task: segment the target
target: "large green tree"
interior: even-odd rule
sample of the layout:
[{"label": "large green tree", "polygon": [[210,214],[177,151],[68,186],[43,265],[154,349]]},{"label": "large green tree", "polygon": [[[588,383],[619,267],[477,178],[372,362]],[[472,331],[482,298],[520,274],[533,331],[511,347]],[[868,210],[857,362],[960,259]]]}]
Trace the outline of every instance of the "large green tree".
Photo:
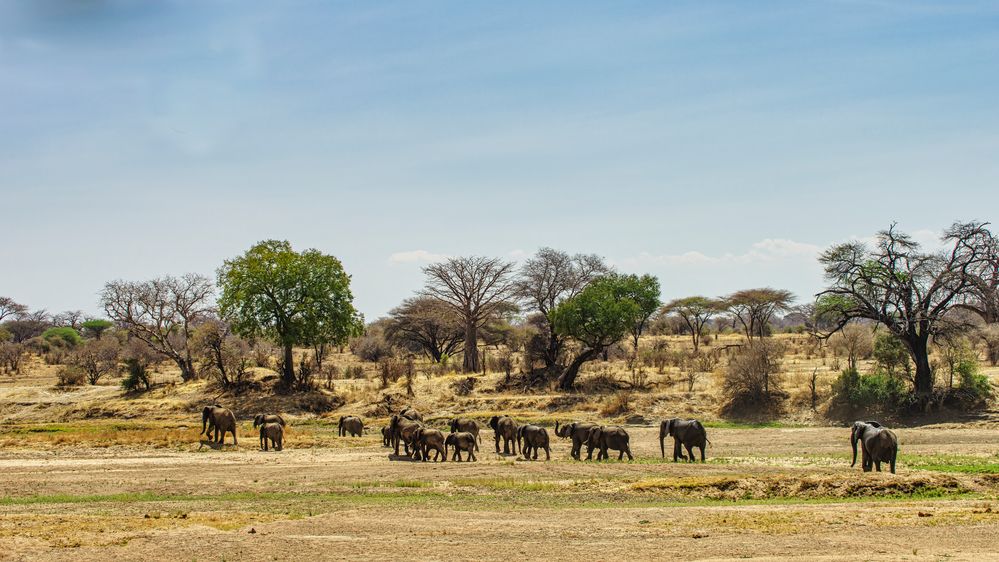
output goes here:
[{"label": "large green tree", "polygon": [[637,289],[633,277],[612,274],[592,280],[580,293],[558,305],[551,313],[551,320],[556,331],[560,334],[574,339],[582,345],[582,349],[564,370],[557,381],[562,390],[569,390],[573,387],[580,368],[586,362],[597,358],[603,351],[629,334],[642,319],[644,313],[640,302],[644,296]]},{"label": "large green tree", "polygon": [[283,365],[282,380],[287,386],[295,383],[294,362],[292,352],[294,346],[314,346],[319,344],[342,345],[351,337],[363,333],[363,317],[354,309],[349,277],[338,259],[314,249],[296,252],[287,241],[268,240],[256,244],[241,256],[225,262],[218,272],[218,283],[221,290],[219,305],[222,316],[230,322],[234,332],[248,338],[262,337],[271,339],[283,348]]}]

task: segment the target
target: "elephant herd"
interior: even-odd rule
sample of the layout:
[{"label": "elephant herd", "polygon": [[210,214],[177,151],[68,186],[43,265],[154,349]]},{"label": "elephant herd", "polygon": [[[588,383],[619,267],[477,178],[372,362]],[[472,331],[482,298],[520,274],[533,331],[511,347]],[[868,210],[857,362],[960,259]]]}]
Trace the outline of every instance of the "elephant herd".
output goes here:
[{"label": "elephant herd", "polygon": [[[394,455],[399,458],[401,444],[404,456],[419,461],[445,462],[449,458],[454,461],[475,461],[481,440],[479,423],[470,418],[458,417],[450,421],[448,434],[427,425],[422,414],[410,406],[391,416],[389,424],[381,428],[382,446],[394,449]],[[617,451],[619,460],[626,456],[633,461],[628,431],[619,426],[608,426],[585,422],[574,422],[561,424],[557,421],[554,427],[555,436],[571,441],[570,458],[581,460],[583,447],[586,446],[586,460],[592,460],[595,449],[599,460],[609,459],[609,451]],[[544,451],[546,461],[551,459],[551,443],[547,428],[532,424],[519,424],[507,415],[491,416],[488,424],[494,433],[495,453],[500,454],[501,440],[504,454],[519,454],[528,460],[538,460],[539,451]],[[862,468],[866,473],[874,469],[880,472],[882,463],[887,463],[891,472],[895,473],[898,442],[896,435],[876,421],[856,421],[851,429],[852,467],[856,464],[858,442],[861,446]],[[698,450],[701,462],[706,462],[705,449],[709,442],[704,425],[699,421],[674,418],[660,422],[659,438],[661,454],[664,459],[666,437],[673,437],[673,461],[696,461],[694,450]],[[217,403],[202,409],[202,432],[210,443],[223,444],[226,432],[231,434],[236,445],[236,418],[230,410]],[[279,414],[259,414],[254,417],[253,428],[259,428],[260,448],[282,450],[285,422]],[[356,416],[342,416],[338,423],[338,435],[360,437],[364,432],[364,421]]]}]

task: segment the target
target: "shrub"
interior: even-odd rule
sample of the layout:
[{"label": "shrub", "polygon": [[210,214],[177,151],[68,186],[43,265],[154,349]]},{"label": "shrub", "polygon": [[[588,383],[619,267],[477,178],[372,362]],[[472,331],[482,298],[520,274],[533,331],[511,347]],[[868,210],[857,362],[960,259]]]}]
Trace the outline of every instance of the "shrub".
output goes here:
[{"label": "shrub", "polygon": [[76,330],[70,327],[55,327],[45,330],[42,334],[42,338],[52,345],[64,346],[72,348],[79,344],[82,338]]},{"label": "shrub", "polygon": [[85,373],[88,383],[95,386],[100,379],[106,375],[118,372],[119,364],[120,346],[115,338],[107,338],[98,340],[90,340],[83,344],[68,357],[69,364]]},{"label": "shrub", "polygon": [[366,377],[365,371],[362,365],[351,365],[345,368],[344,374],[345,378],[352,379],[365,379]]},{"label": "shrub", "polygon": [[903,374],[910,378],[912,377],[912,368],[908,351],[902,341],[890,333],[881,333],[875,339],[872,352],[872,356],[879,371],[884,372],[890,376],[895,377]]},{"label": "shrub", "polygon": [[465,377],[452,382],[452,388],[457,396],[467,396],[472,393],[477,382],[476,377]]},{"label": "shrub", "polygon": [[731,415],[756,414],[775,415],[780,413],[788,396],[781,388],[782,379],[780,373],[783,347],[779,342],[768,339],[759,339],[732,357],[724,373],[724,390],[727,400],[722,409],[723,413]]},{"label": "shrub", "polygon": [[8,330],[0,325],[0,343],[9,342],[13,340],[13,334]]},{"label": "shrub", "polygon": [[241,387],[248,379],[250,366],[250,345],[231,333],[229,325],[219,320],[210,320],[205,322],[196,329],[192,337],[190,346],[199,362],[199,373],[213,379],[224,389]]},{"label": "shrub", "polygon": [[610,395],[604,402],[600,410],[600,414],[605,417],[610,417],[620,415],[631,411],[631,393],[626,391],[622,391]]},{"label": "shrub", "polygon": [[382,332],[375,330],[369,330],[369,333],[351,340],[350,345],[350,349],[353,354],[363,360],[373,362],[379,362],[394,355],[394,351],[391,345],[385,338]]},{"label": "shrub", "polygon": [[834,407],[845,409],[847,413],[894,413],[912,404],[912,396],[906,384],[898,378],[883,372],[862,375],[855,369],[847,368],[837,377],[832,386]]},{"label": "shrub", "polygon": [[957,391],[958,398],[967,406],[982,404],[993,396],[993,390],[988,378],[985,374],[980,373],[977,361],[973,357],[959,362],[955,369],[960,385]]},{"label": "shrub", "polygon": [[25,344],[6,342],[0,342],[0,368],[6,373],[13,375],[19,374],[24,361],[28,354]]},{"label": "shrub", "polygon": [[127,374],[121,384],[122,389],[128,392],[132,392],[140,390],[149,390],[151,387],[151,383],[147,368],[139,359],[133,357],[126,360],[126,364]]},{"label": "shrub", "polygon": [[83,370],[75,366],[70,365],[60,368],[57,374],[58,381],[56,386],[63,387],[80,386],[85,383],[87,376]]}]

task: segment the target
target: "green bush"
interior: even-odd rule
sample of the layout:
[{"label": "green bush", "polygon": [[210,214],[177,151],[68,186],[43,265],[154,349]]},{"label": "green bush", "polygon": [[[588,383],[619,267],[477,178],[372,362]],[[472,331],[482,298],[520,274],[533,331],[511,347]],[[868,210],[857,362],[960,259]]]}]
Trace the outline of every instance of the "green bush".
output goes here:
[{"label": "green bush", "polygon": [[980,401],[990,399],[993,394],[993,390],[987,376],[979,372],[978,362],[973,359],[967,359],[959,362],[955,369],[960,385],[958,391],[965,398],[974,401]]},{"label": "green bush", "polygon": [[126,377],[122,380],[121,386],[124,391],[131,392],[144,389],[149,391],[151,383],[146,366],[142,361],[134,358],[126,358],[127,373]]},{"label": "green bush", "polygon": [[77,331],[70,327],[54,327],[46,330],[42,333],[42,338],[49,343],[55,345],[63,345],[73,348],[81,341],[81,337]]},{"label": "green bush", "polygon": [[904,382],[898,378],[882,372],[862,375],[855,369],[848,368],[842,372],[832,386],[834,403],[847,408],[853,412],[858,411],[874,412],[878,411],[887,412],[896,411],[910,404],[912,395]]}]

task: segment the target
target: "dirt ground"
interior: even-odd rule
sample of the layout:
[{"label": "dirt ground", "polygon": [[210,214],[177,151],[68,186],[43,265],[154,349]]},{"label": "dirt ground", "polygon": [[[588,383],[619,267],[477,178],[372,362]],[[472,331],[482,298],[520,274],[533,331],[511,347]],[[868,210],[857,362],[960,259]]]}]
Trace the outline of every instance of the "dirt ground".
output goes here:
[{"label": "dirt ground", "polygon": [[[418,559],[651,559],[759,559],[976,560],[999,559],[999,483],[994,468],[999,461],[999,427],[984,423],[899,429],[903,453],[897,474],[865,474],[849,467],[849,433],[844,428],[709,428],[708,464],[674,464],[660,460],[656,427],[631,427],[635,462],[572,462],[567,441],[555,441],[550,462],[530,462],[496,454],[488,430],[477,463],[418,463],[395,459],[372,432],[360,438],[333,438],[325,445],[296,450],[295,442],[310,433],[335,434],[335,426],[315,425],[290,429],[286,451],[263,453],[245,429],[238,448],[197,448],[197,429],[179,428],[191,441],[167,446],[91,443],[86,435],[102,434],[92,425],[47,426],[30,424],[7,428],[7,437],[78,434],[80,440],[25,440],[23,447],[8,439],[0,454],[0,559],[155,560]],[[168,431],[163,429],[116,424],[114,433]]]}]

